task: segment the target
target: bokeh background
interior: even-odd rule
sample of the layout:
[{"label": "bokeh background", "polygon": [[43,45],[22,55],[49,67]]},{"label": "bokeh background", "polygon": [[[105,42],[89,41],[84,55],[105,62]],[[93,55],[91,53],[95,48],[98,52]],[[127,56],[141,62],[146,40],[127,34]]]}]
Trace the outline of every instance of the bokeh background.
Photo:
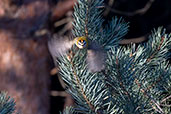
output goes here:
[{"label": "bokeh background", "polygon": [[[47,42],[49,37],[54,34],[58,34],[62,36],[70,36],[72,27],[72,20],[73,7],[76,0],[0,0],[0,91],[7,91],[9,95],[15,99],[16,103],[16,111],[22,114],[58,114],[66,106],[75,104],[69,95],[65,93],[63,88],[58,80],[58,70],[55,66],[52,59],[47,47]],[[103,17],[105,20],[104,24],[111,20],[111,18],[115,16],[122,17],[128,22],[130,23],[129,33],[125,36],[123,41],[121,41],[120,45],[126,45],[132,42],[139,43],[144,42],[148,40],[148,36],[154,28],[161,26],[166,27],[167,32],[171,32],[171,0],[104,0],[103,11],[104,9]]]}]

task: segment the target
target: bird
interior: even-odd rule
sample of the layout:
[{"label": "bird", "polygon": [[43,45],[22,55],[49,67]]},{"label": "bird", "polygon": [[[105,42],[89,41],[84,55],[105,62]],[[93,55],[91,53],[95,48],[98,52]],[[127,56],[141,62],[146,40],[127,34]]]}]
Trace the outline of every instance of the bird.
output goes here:
[{"label": "bird", "polygon": [[75,39],[70,39],[67,37],[63,37],[56,35],[54,35],[48,42],[48,47],[51,54],[54,59],[57,57],[57,58],[65,54],[71,49],[73,45],[76,45],[79,49],[83,49],[86,48],[87,50],[87,55],[86,60],[88,67],[88,69],[92,72],[98,72],[104,70],[105,66],[105,60],[106,54],[102,47],[97,42],[89,40],[90,39],[85,36],[82,36],[74,38]]}]

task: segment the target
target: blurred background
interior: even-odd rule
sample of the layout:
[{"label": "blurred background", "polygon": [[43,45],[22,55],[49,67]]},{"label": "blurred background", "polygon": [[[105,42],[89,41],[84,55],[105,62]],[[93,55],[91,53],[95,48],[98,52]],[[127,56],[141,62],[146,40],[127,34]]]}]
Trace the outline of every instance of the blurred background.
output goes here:
[{"label": "blurred background", "polygon": [[[16,111],[22,114],[58,114],[66,106],[74,104],[70,96],[64,92],[64,90],[58,80],[58,70],[55,66],[52,59],[47,47],[47,41],[49,37],[54,34],[58,34],[62,36],[70,36],[72,27],[72,20],[73,7],[76,0],[0,0],[0,91],[7,91],[9,95],[15,99],[17,105],[17,109]],[[130,23],[129,33],[125,36],[123,41],[121,41],[120,45],[125,45],[133,42],[137,44],[148,40],[148,36],[154,28],[161,26],[167,29],[167,32],[171,32],[171,0],[103,0],[105,1],[103,9],[104,9],[103,18],[105,19],[104,26],[113,16],[123,17],[125,21]]]}]

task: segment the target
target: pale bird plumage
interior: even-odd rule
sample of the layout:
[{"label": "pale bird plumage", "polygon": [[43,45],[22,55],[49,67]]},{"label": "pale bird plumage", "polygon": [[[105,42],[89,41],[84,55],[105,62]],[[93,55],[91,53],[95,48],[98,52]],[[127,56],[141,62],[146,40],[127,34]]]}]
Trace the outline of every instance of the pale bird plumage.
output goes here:
[{"label": "pale bird plumage", "polygon": [[102,47],[95,42],[93,42],[90,44],[89,45],[87,52],[87,61],[88,67],[91,72],[97,72],[103,70],[105,67],[105,59],[106,55]]},{"label": "pale bird plumage", "polygon": [[51,38],[48,42],[48,47],[50,52],[53,57],[60,57],[62,55],[66,54],[67,51],[71,48],[74,43],[73,41],[68,39],[67,37],[53,36],[53,38]]},{"label": "pale bird plumage", "polygon": [[77,37],[73,40],[69,40],[69,38],[65,37],[54,36],[53,38],[48,41],[48,47],[50,52],[54,59],[56,59],[53,57],[60,57],[62,55],[66,54],[69,49],[71,49],[71,47],[75,44],[78,48],[82,49],[83,48],[87,48],[87,56],[86,61],[88,65],[89,70],[92,72],[97,72],[103,70],[105,67],[105,55],[106,55],[102,47],[95,42],[88,42],[88,40],[85,36],[79,37]]}]

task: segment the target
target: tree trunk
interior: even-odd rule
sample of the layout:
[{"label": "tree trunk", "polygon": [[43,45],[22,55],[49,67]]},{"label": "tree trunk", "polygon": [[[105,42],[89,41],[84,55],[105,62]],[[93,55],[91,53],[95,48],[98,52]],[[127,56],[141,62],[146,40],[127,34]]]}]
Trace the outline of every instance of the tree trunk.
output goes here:
[{"label": "tree trunk", "polygon": [[47,49],[46,43],[47,37],[40,37],[39,39],[35,39],[31,34],[36,29],[38,29],[34,27],[39,27],[44,21],[49,12],[48,0],[0,0],[0,91],[7,91],[9,95],[15,99],[16,103],[16,111],[22,114],[49,114],[49,69],[49,65],[48,61],[50,56]]}]

